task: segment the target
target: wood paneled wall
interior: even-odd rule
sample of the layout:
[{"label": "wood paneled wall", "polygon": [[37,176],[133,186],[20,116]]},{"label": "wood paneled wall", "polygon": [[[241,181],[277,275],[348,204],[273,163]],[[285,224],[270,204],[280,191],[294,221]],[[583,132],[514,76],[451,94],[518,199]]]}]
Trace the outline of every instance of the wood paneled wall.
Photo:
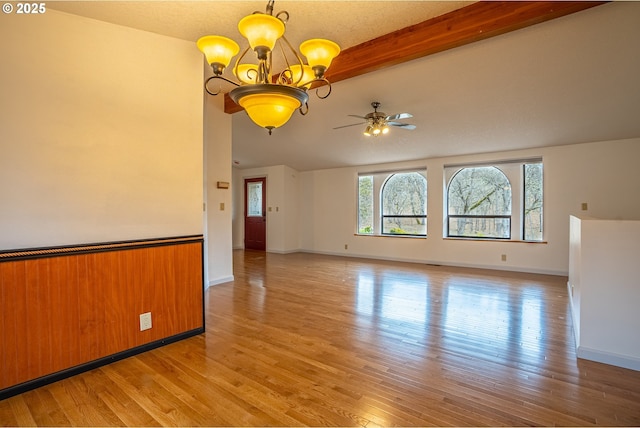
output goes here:
[{"label": "wood paneled wall", "polygon": [[[183,238],[55,249],[0,254],[0,390],[58,372],[191,331],[204,330],[203,285],[203,244],[201,236]],[[152,329],[140,332],[139,315],[146,312],[152,313]]]}]

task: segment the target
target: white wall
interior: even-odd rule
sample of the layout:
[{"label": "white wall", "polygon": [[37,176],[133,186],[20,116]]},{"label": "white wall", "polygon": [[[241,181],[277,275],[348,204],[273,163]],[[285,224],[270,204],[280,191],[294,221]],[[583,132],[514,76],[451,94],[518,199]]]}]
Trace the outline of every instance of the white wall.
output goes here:
[{"label": "white wall", "polygon": [[0,249],[8,249],[197,234],[202,234],[202,57],[192,43],[50,10],[44,15],[0,14],[0,51],[3,55],[0,76]]},{"label": "white wall", "polygon": [[578,218],[571,216],[571,259],[569,283],[577,351],[579,357],[633,369],[640,370],[640,336],[637,330],[640,323],[640,312],[637,307],[640,300],[640,221],[610,220],[587,218]]},{"label": "white wall", "polygon": [[[640,170],[636,165],[640,155],[640,138],[626,140],[590,143],[519,151],[419,160],[412,162],[300,172],[299,190],[300,246],[303,251],[461,266],[479,267],[566,275],[568,271],[569,247],[569,215],[581,212],[581,202],[587,202],[588,208],[585,214],[610,218],[640,219],[640,200],[637,196],[637,187],[640,182]],[[542,155],[544,164],[545,243],[534,243],[443,239],[444,211],[443,205],[444,193],[443,166],[447,164],[515,159]],[[428,238],[356,236],[357,174],[361,172],[414,167],[427,165],[428,189]],[[501,254],[507,254],[507,262],[501,262]]]},{"label": "white wall", "polygon": [[285,253],[299,251],[299,221],[298,182],[299,172],[287,166],[280,165],[268,167],[241,170],[236,168],[233,173],[235,190],[233,195],[234,201],[233,230],[233,248],[244,248],[244,178],[266,177],[266,198],[267,212],[266,251],[270,252]]},{"label": "white wall", "polygon": [[[207,285],[213,285],[233,280],[232,243],[232,199],[233,191],[231,159],[232,124],[231,115],[224,113],[223,96],[210,96],[205,93],[204,105],[205,123],[204,135],[205,149],[205,163],[206,181],[205,186],[206,202],[207,280]],[[230,189],[219,189],[216,184],[221,181],[230,183]]]}]

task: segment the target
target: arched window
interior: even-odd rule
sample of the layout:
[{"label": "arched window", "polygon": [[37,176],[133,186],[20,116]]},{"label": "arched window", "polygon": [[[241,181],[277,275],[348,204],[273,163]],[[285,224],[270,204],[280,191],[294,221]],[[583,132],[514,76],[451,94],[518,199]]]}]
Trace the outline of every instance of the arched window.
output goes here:
[{"label": "arched window", "polygon": [[426,225],[427,209],[426,205],[427,191],[427,181],[424,175],[417,172],[409,172],[405,173],[395,173],[386,180],[381,191],[381,226],[382,234],[426,236]]},{"label": "arched window", "polygon": [[511,185],[505,174],[498,167],[488,166],[482,167],[466,167],[459,170],[452,178],[448,186],[447,207],[448,237],[497,238],[510,239],[511,233]]}]

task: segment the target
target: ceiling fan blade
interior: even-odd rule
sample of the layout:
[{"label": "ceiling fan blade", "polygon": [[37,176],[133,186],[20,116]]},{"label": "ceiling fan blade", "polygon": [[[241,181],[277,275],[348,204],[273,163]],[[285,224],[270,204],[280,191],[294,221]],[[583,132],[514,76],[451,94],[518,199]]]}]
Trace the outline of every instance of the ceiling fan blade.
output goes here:
[{"label": "ceiling fan blade", "polygon": [[366,117],[355,115],[346,115],[348,116],[357,118],[361,119],[366,120]]},{"label": "ceiling fan blade", "polygon": [[363,125],[367,123],[365,122],[361,122],[363,123],[358,123],[346,125],[335,127],[331,129],[339,129],[349,127],[360,125]]},{"label": "ceiling fan blade", "polygon": [[413,116],[412,114],[408,113],[398,113],[400,114],[391,115],[386,117],[386,120],[391,121],[402,119],[412,118]]},{"label": "ceiling fan blade", "polygon": [[401,128],[409,130],[413,130],[416,129],[416,126],[412,124],[408,124],[396,122],[388,122],[387,125]]}]

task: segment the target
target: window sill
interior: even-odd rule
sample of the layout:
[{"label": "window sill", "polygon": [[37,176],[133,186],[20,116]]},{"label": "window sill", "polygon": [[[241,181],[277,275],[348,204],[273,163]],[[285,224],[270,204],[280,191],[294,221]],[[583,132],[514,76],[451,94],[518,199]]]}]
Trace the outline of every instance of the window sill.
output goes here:
[{"label": "window sill", "polygon": [[371,237],[392,238],[413,239],[426,239],[427,237],[428,236],[412,235],[408,235],[396,234],[398,235],[390,234],[361,234],[357,233],[353,235],[355,236],[362,237]]},{"label": "window sill", "polygon": [[488,242],[513,243],[536,244],[547,244],[547,241],[533,241],[510,239],[488,238],[476,238],[454,237],[443,237],[442,240],[461,241]]}]

